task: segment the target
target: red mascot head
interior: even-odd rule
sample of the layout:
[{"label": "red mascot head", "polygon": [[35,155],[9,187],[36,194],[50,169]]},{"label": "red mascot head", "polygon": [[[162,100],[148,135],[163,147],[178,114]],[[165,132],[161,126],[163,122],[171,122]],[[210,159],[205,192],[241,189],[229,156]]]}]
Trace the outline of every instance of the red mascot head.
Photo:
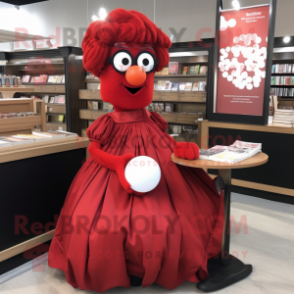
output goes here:
[{"label": "red mascot head", "polygon": [[133,110],[143,108],[147,106],[152,102],[154,85],[154,75],[155,71],[159,71],[168,64],[169,58],[168,49],[171,45],[169,38],[152,22],[144,15],[136,11],[127,11],[123,9],[117,9],[109,13],[105,21],[94,21],[89,27],[85,35],[82,46],[84,54],[83,61],[85,69],[100,78],[101,83],[100,90],[103,101],[111,103],[117,110]]}]

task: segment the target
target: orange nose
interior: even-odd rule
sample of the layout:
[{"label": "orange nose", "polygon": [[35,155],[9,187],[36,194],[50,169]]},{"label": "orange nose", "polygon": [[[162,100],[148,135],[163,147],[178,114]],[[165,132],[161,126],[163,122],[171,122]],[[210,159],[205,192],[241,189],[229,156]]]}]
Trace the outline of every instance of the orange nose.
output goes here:
[{"label": "orange nose", "polygon": [[128,83],[134,86],[136,86],[140,85],[144,83],[146,79],[146,73],[142,67],[135,65],[129,68],[126,73],[126,79]]}]

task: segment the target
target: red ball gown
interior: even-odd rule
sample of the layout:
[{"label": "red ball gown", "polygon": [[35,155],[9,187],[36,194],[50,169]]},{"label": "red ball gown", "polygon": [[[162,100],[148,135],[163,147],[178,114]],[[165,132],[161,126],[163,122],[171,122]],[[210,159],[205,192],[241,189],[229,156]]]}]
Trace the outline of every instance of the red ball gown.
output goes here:
[{"label": "red ball gown", "polygon": [[61,213],[49,253],[49,266],[60,269],[65,273],[67,281],[74,287],[102,292],[114,287],[130,287],[129,275],[143,278],[142,287],[156,283],[171,290],[187,280],[195,282],[208,278],[207,261],[220,253],[223,225],[223,198],[218,193],[212,180],[203,170],[179,166],[170,161],[174,146],[174,141],[165,131],[168,125],[159,114],[140,109],[135,111],[113,112],[100,117],[90,126],[87,133],[90,140],[100,143],[103,151],[115,155],[123,155],[131,152],[136,156],[146,155],[157,161],[161,169],[161,179],[157,187],[143,196],[130,195],[123,189],[115,172],[98,164],[90,157],[84,164],[73,181]]}]

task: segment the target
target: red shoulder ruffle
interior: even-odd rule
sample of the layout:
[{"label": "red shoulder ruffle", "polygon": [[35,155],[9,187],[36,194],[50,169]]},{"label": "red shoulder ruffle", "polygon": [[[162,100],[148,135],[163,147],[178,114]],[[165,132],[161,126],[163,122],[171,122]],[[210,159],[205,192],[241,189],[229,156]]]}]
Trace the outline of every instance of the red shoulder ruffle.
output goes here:
[{"label": "red shoulder ruffle", "polygon": [[101,145],[105,145],[110,141],[111,137],[112,130],[114,126],[114,122],[112,118],[112,117],[107,114],[100,117],[93,122],[87,130],[87,135],[90,141],[96,142],[100,144]]},{"label": "red shoulder ruffle", "polygon": [[151,110],[150,114],[150,118],[161,130],[165,132],[166,131],[168,127],[168,123],[163,119],[161,115],[155,112],[152,112]]}]

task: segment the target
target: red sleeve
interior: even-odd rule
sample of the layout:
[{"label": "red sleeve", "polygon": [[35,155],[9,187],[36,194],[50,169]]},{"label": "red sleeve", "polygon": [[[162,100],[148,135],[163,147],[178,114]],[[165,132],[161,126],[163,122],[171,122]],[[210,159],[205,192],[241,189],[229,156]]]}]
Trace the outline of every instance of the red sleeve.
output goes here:
[{"label": "red sleeve", "polygon": [[161,115],[155,112],[150,112],[150,118],[153,122],[157,124],[157,125],[161,130],[165,132],[166,131],[168,127],[168,123],[163,119]]},{"label": "red sleeve", "polygon": [[100,117],[93,122],[87,130],[87,135],[90,141],[92,142],[96,142],[103,146],[107,144],[111,139],[112,130],[114,126],[114,123],[112,118],[107,114]]}]

